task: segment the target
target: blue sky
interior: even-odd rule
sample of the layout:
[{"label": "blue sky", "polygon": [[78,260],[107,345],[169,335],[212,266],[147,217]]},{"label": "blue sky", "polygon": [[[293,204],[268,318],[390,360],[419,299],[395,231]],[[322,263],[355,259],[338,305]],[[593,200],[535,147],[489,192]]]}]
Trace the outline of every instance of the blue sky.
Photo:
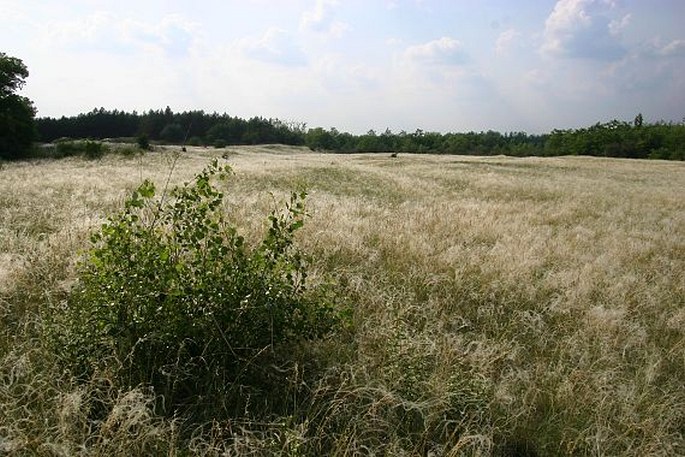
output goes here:
[{"label": "blue sky", "polygon": [[580,127],[616,118],[630,121],[640,111],[647,120],[681,121],[685,114],[685,0],[482,0],[279,0],[139,0],[135,1],[65,0],[58,1],[0,0],[0,29],[3,34],[1,51],[24,60],[31,74],[22,93],[33,100],[40,116],[73,115],[100,107],[130,111],[170,107],[175,111],[195,109],[223,112],[242,117],[265,116],[358,133],[370,130],[479,131],[483,130],[547,132],[554,128]]}]

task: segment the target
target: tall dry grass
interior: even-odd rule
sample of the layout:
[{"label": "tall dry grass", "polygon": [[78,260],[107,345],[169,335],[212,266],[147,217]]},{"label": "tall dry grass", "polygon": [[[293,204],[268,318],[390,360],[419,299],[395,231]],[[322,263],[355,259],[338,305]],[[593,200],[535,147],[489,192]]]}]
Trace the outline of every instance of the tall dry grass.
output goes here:
[{"label": "tall dry grass", "polygon": [[92,230],[120,205],[127,191],[147,177],[159,185],[189,180],[217,152],[191,148],[175,160],[171,149],[135,158],[108,156],[96,163],[79,159],[3,164],[0,179],[0,452],[18,455],[592,455],[685,455],[685,197],[685,165],[672,162],[579,158],[488,158],[424,155],[328,155],[274,146],[234,148],[225,153],[238,174],[227,186],[227,210],[248,236],[256,237],[273,202],[300,185],[308,188],[310,217],[297,242],[310,256],[313,281],[333,281],[341,301],[351,305],[355,314],[348,334],[309,349],[317,353],[317,369],[305,363],[294,377],[290,413],[280,417],[249,418],[195,425],[155,414],[153,393],[143,387],[126,392],[112,385],[105,373],[84,384],[63,372],[40,336],[51,309],[65,297],[75,277],[75,263]]}]

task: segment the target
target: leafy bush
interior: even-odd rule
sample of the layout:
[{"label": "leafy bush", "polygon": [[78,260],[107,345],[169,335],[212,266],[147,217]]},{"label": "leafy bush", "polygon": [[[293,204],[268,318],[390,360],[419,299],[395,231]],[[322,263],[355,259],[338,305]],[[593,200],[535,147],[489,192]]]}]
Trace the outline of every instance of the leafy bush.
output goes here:
[{"label": "leafy bush", "polygon": [[126,146],[120,146],[115,149],[116,153],[122,156],[127,157],[132,157],[143,154],[144,152],[143,150],[138,147],[133,146],[129,145],[124,145]]},{"label": "leafy bush", "polygon": [[84,144],[84,157],[91,159],[96,159],[100,158],[104,155],[106,151],[106,147],[102,143],[93,141],[86,141]]},{"label": "leafy bush", "polygon": [[69,157],[73,156],[78,155],[79,151],[76,145],[76,141],[63,139],[54,142],[55,147],[53,152],[55,158],[60,158]]},{"label": "leafy bush", "polygon": [[97,159],[102,157],[108,150],[107,146],[99,142],[89,140],[81,141],[74,141],[65,139],[55,143],[55,148],[53,152],[55,158],[60,158],[76,156],[83,156],[90,159]]},{"label": "leafy bush", "polygon": [[151,147],[148,136],[144,134],[142,134],[137,137],[137,143],[140,149],[145,151],[151,149]]},{"label": "leafy bush", "polygon": [[250,247],[226,219],[222,211],[223,194],[213,185],[212,178],[226,179],[231,167],[218,165],[216,160],[190,182],[172,190],[169,198],[155,198],[156,190],[153,182],[145,181],[126,201],[123,210],[110,218],[92,238],[93,247],[79,266],[79,281],[70,295],[56,341],[74,372],[88,376],[96,370],[109,373],[125,386],[150,385],[164,397],[170,413],[180,406],[202,401],[214,406],[224,405],[248,391],[258,392],[265,377],[278,376],[279,370],[264,375],[264,368],[274,362],[265,363],[277,348],[323,336],[336,325],[336,317],[329,301],[307,290],[304,284],[307,276],[303,256],[293,246],[294,233],[303,225],[305,193],[294,193],[282,212],[273,211],[268,219],[269,228],[260,244]]},{"label": "leafy bush", "polygon": [[193,146],[201,146],[205,144],[204,140],[201,137],[197,136],[193,136],[189,138],[187,144]]},{"label": "leafy bush", "polygon": [[180,124],[176,123],[172,123],[167,125],[160,131],[160,137],[163,141],[174,144],[182,142],[184,138],[185,134],[183,129]]},{"label": "leafy bush", "polygon": [[218,139],[214,141],[213,146],[218,149],[225,148],[227,144],[225,140],[221,139]]}]

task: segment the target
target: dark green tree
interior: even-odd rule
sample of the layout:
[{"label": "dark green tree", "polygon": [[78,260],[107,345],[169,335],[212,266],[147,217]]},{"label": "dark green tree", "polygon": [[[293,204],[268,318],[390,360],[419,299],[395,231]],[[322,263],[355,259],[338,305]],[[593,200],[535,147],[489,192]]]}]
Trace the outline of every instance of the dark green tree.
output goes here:
[{"label": "dark green tree", "polygon": [[178,143],[182,142],[185,136],[184,129],[177,123],[167,124],[160,132],[160,138],[164,141],[170,143]]},{"label": "dark green tree", "polygon": [[29,74],[27,68],[20,59],[8,56],[0,51],[0,159],[15,159],[27,156],[35,136],[35,128],[34,124],[35,110],[31,101],[27,98],[14,93],[21,88]]},{"label": "dark green tree", "polygon": [[335,140],[332,133],[318,126],[317,128],[309,129],[305,136],[305,145],[312,150],[332,150],[336,149]]},{"label": "dark green tree", "polygon": [[146,134],[142,134],[137,137],[137,141],[138,147],[142,150],[146,151],[151,149],[151,147],[148,136]]},{"label": "dark green tree", "polygon": [[219,140],[223,141],[227,144],[240,144],[243,136],[246,131],[246,123],[244,120],[237,118],[227,118],[215,124],[207,130],[206,136],[210,143],[214,143]]},{"label": "dark green tree", "polygon": [[634,122],[634,127],[642,127],[643,123],[643,117],[641,113],[640,113],[635,117]]}]

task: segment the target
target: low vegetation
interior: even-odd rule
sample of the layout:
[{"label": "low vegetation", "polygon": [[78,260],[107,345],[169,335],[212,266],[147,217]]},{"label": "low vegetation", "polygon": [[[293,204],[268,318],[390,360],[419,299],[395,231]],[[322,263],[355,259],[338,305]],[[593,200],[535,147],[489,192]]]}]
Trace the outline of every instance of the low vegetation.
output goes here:
[{"label": "low vegetation", "polygon": [[[109,153],[96,162],[77,156],[57,161],[6,162],[0,172],[0,453],[15,455],[620,455],[679,455],[685,453],[684,331],[685,319],[685,169],[680,162],[587,158],[513,158],[399,154],[335,155],[313,153],[304,148],[254,146],[222,150],[236,174],[220,181],[226,161],[206,168],[216,150],[191,147],[183,155],[160,149],[132,158]],[[258,306],[242,306],[248,296],[251,304],[275,305],[279,319]],[[307,188],[306,218],[301,194],[292,190]]]},{"label": "low vegetation", "polygon": [[476,155],[544,156],[587,155],[605,157],[645,158],[676,160],[685,160],[685,122],[645,122],[640,113],[630,122],[614,120],[579,129],[556,129],[548,134],[528,134],[524,132],[510,132],[502,133],[494,131],[440,133],[420,130],[393,132],[388,129],[382,132],[371,130],[364,134],[354,134],[339,131],[335,128],[306,128],[305,124],[257,117],[247,120],[225,114],[211,114],[200,111],[174,112],[168,107],[164,110],[154,110],[141,114],[99,109],[73,117],[51,118],[38,118],[36,123],[41,141],[50,141],[62,137],[107,139],[145,134],[152,141],[168,144],[184,144],[223,147],[230,145],[249,145],[279,143],[299,146],[305,145],[312,150],[349,153],[364,152],[398,152]]},{"label": "low vegetation", "polygon": [[131,388],[142,385],[152,388],[164,401],[159,410],[172,415],[179,413],[218,419],[230,417],[235,409],[253,414],[247,399],[260,403],[280,394],[290,368],[287,358],[278,364],[278,353],[303,341],[324,337],[336,326],[336,314],[323,293],[313,294],[306,287],[306,270],[303,257],[293,246],[293,237],[305,222],[304,192],[293,193],[283,213],[271,212],[267,232],[258,245],[251,248],[224,215],[223,194],[214,185],[213,178],[227,179],[231,169],[214,161],[190,182],[166,191],[157,200],[155,184],[148,180],[142,183],[124,203],[124,209],[110,218],[92,237],[93,247],[79,265],[77,282],[63,306],[50,310],[51,320],[48,331],[52,333],[55,351],[81,380],[91,379],[95,372],[109,372],[117,386]]}]

